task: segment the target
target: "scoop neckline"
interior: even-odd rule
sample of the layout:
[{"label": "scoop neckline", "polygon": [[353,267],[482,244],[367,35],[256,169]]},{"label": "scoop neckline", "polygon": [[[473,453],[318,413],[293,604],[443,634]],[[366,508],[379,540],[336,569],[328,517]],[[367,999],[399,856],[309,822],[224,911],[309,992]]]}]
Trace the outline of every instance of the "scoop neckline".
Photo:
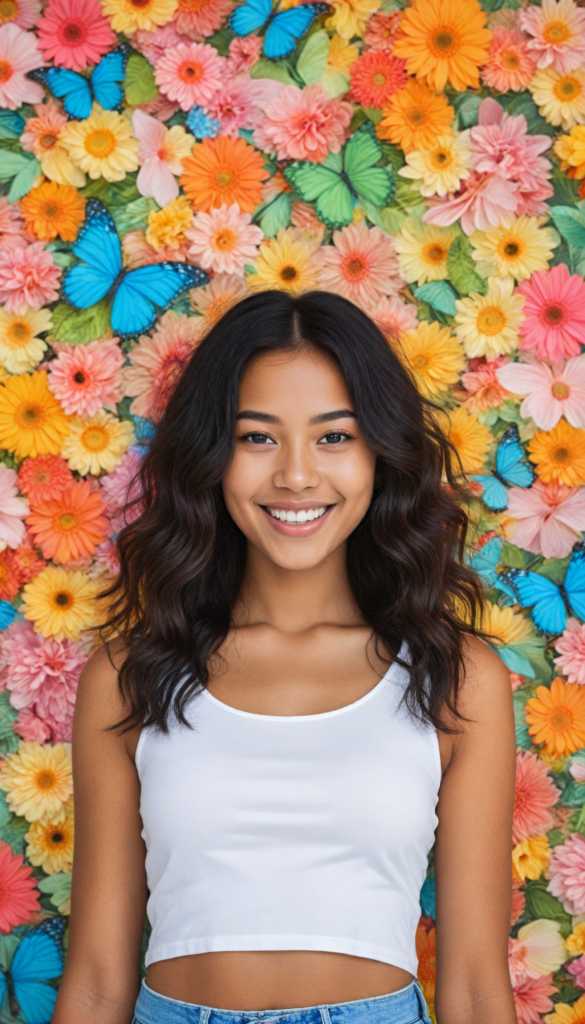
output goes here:
[{"label": "scoop neckline", "polygon": [[[202,691],[205,697],[214,704],[225,711],[244,717],[254,719],[278,721],[295,721],[318,720],[340,715],[356,708],[370,700],[389,680],[395,667],[399,665],[395,657],[384,675],[372,689],[352,703],[331,711],[306,715],[272,715],[253,713],[238,709],[214,697],[206,688]],[[403,640],[398,653],[398,658],[402,657],[404,645]]]}]

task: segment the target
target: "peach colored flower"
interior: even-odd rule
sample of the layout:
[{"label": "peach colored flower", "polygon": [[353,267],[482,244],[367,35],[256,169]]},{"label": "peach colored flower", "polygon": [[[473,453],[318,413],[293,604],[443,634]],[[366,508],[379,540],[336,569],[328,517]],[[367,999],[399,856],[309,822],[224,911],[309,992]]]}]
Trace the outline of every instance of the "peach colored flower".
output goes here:
[{"label": "peach colored flower", "polygon": [[561,637],[556,640],[554,645],[556,650],[560,653],[560,657],[554,659],[555,663],[559,666],[570,683],[577,683],[585,686],[585,625],[580,623],[577,619],[571,617],[567,619],[566,627]]},{"label": "peach colored flower", "polygon": [[239,206],[235,203],[228,207],[224,203],[220,208],[212,209],[209,213],[200,212],[196,215],[193,225],[185,234],[190,243],[188,253],[192,261],[207,270],[228,274],[237,273],[243,275],[245,265],[251,263],[258,254],[258,247],[264,237],[263,231],[257,226],[251,224],[251,214],[240,211]]},{"label": "peach colored flower", "polygon": [[320,283],[322,288],[333,291],[361,305],[375,305],[383,296],[396,295],[403,283],[392,239],[378,227],[368,228],[363,221],[333,232],[333,245],[323,247],[320,251]]},{"label": "peach colored flower", "polygon": [[39,241],[22,248],[14,247],[0,252],[0,302],[4,302],[6,311],[23,315],[29,307],[35,311],[58,298],[58,283],[63,270],[54,264],[52,253],[44,248],[44,244]]},{"label": "peach colored flower", "polygon": [[555,786],[548,772],[547,764],[530,751],[518,751],[516,757],[516,774],[513,825],[513,843],[515,844],[532,835],[547,832],[554,826],[550,809],[558,800],[561,790]]},{"label": "peach colored flower", "polygon": [[285,86],[279,98],[275,100],[266,108],[264,117],[254,134],[256,147],[268,153],[276,153],[278,159],[302,160],[322,163],[329,152],[339,153],[353,113],[352,104],[329,96],[319,84],[313,84],[301,89],[293,85]]},{"label": "peach colored flower", "polygon": [[124,394],[134,399],[129,410],[135,415],[156,420],[161,416],[181,372],[189,360],[198,340],[198,325],[197,318],[180,315],[170,310],[161,317],[153,334],[140,336],[139,343],[128,353],[131,366],[124,369]]},{"label": "peach colored flower", "polygon": [[167,50],[163,56],[157,61],[155,69],[155,81],[159,88],[169,99],[177,102],[183,111],[188,111],[195,105],[207,105],[223,83],[225,72],[225,61],[211,45],[200,43],[181,44]]}]

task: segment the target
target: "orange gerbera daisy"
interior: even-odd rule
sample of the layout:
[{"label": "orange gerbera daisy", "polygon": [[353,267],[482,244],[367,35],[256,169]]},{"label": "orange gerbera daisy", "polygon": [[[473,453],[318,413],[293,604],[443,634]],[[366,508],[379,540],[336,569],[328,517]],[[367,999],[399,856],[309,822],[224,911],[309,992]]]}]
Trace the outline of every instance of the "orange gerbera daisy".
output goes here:
[{"label": "orange gerbera daisy", "polygon": [[98,544],[105,539],[108,521],[103,514],[107,505],[102,501],[99,492],[92,492],[90,481],[72,481],[54,498],[42,502],[35,506],[26,520],[45,557],[50,558],[57,563],[68,563],[92,554]]},{"label": "orange gerbera daisy", "polygon": [[408,79],[403,61],[391,56],[387,51],[372,49],[367,51],[353,63],[351,71],[351,98],[366,108],[381,108],[395,92],[404,87]]},{"label": "orange gerbera daisy", "polygon": [[539,432],[533,437],[528,446],[529,459],[536,464],[536,471],[541,480],[546,484],[556,481],[571,486],[585,485],[585,430],[573,427],[562,418],[552,430]]},{"label": "orange gerbera daisy", "polygon": [[479,87],[479,66],[487,62],[492,32],[485,28],[487,15],[482,9],[478,0],[412,0],[412,6],[405,9],[402,15],[393,53],[397,57],[405,59],[408,73],[426,81],[430,86],[440,93],[448,82],[458,91]]},{"label": "orange gerbera daisy", "polygon": [[427,1003],[432,1006],[434,1002],[436,979],[436,931],[431,918],[426,916],[420,918],[415,937],[416,950],[418,961],[417,979],[422,988]]},{"label": "orange gerbera daisy", "polygon": [[270,175],[263,165],[263,156],[243,139],[224,137],[206,138],[200,143],[196,143],[191,153],[183,160],[183,173],[179,181],[195,210],[207,212],[224,204],[229,206],[236,202],[242,211],[252,213],[262,200],[262,184]]},{"label": "orange gerbera daisy", "polygon": [[73,186],[66,184],[59,184],[53,181],[47,181],[33,189],[21,200],[20,209],[27,228],[43,241],[52,241],[58,236],[65,241],[75,241],[79,228],[84,221],[85,201]]},{"label": "orange gerbera daisy", "polygon": [[392,96],[387,105],[382,108],[383,118],[376,126],[376,131],[379,138],[388,139],[406,152],[431,149],[436,139],[442,135],[451,133],[451,127],[455,114],[444,95],[436,95],[426,84],[410,79],[406,85]]},{"label": "orange gerbera daisy", "polygon": [[544,743],[548,753],[565,756],[572,754],[585,745],[585,689],[576,683],[570,684],[557,677],[551,684],[550,689],[542,685],[537,688],[537,696],[527,701],[525,717],[529,727],[528,730],[535,743]]},{"label": "orange gerbera daisy", "polygon": [[0,599],[6,601],[12,601],[15,597],[22,584],[22,580],[14,559],[14,552],[9,549],[0,552]]}]

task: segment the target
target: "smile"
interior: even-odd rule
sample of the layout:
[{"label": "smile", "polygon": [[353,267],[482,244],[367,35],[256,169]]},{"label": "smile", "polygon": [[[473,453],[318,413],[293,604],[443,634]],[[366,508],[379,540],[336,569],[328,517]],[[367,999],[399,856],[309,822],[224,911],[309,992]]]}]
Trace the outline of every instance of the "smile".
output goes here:
[{"label": "smile", "polygon": [[302,509],[297,511],[274,508],[266,505],[266,509],[272,517],[286,523],[297,524],[309,522],[320,518],[325,514],[328,506],[322,506],[306,509]]}]

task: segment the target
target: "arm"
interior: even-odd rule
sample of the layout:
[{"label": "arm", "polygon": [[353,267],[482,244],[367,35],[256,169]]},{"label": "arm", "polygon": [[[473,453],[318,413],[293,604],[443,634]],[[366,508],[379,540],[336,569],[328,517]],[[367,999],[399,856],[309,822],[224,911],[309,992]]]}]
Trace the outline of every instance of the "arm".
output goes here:
[{"label": "arm", "polygon": [[66,964],[51,1024],[130,1024],[139,988],[139,954],[145,916],[147,889],[145,870],[145,848],[141,835],[142,824],[139,812],[139,778],[129,751],[132,734],[121,735],[103,730],[125,714],[117,688],[117,674],[103,648],[94,653],[82,672],[76,702],[73,727],[73,763],[75,826],[76,832],[72,887],[70,936]]},{"label": "arm", "polygon": [[517,1024],[508,965],[508,941],[511,913],[512,871],[512,820],[515,786],[515,736],[512,696],[508,672],[500,659],[482,640],[467,638],[467,667],[459,711],[476,722],[460,723],[465,731],[454,738],[453,756],[443,778],[439,799],[435,854],[437,893],[437,978],[435,1004],[438,1024]]}]

